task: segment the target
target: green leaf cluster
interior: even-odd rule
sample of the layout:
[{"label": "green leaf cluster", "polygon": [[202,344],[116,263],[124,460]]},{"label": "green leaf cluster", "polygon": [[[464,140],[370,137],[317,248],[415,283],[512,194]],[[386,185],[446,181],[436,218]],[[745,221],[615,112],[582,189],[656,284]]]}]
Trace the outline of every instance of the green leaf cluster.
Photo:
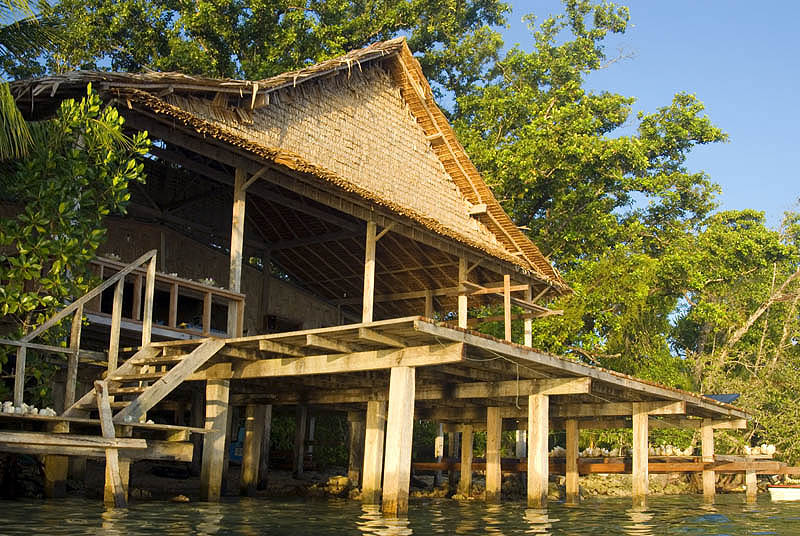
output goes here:
[{"label": "green leaf cluster", "polygon": [[[140,133],[130,140],[122,134],[123,119],[113,107],[105,105],[90,86],[84,99],[63,101],[53,120],[31,124],[34,142],[27,158],[7,161],[0,168],[0,199],[13,208],[10,215],[0,217],[0,310],[5,330],[17,336],[40,324],[66,302],[87,292],[92,284],[87,266],[105,237],[104,219],[112,213],[123,213],[130,196],[128,183],[144,181],[143,164],[137,159],[145,154],[149,145],[146,133]],[[58,343],[59,331],[47,335]],[[32,365],[31,370],[35,380],[37,369]]]},{"label": "green leaf cluster", "polygon": [[[504,24],[510,6],[497,0],[225,0],[176,1],[172,0],[60,0],[47,12],[66,25],[65,41],[56,52],[47,55],[45,68],[52,72],[80,69],[106,69],[135,72],[147,69],[220,77],[262,79],[337,56],[377,41],[405,34],[413,50],[428,51],[422,60],[426,73],[450,90],[480,77],[483,63],[492,60],[502,40],[490,27]],[[18,62],[15,73],[41,72],[43,68],[37,61]]]}]

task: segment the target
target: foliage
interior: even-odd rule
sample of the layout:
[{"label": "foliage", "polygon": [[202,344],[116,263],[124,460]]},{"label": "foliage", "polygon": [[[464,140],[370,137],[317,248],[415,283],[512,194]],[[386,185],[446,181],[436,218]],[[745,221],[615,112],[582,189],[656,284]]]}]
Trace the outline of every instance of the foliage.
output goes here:
[{"label": "foliage", "polygon": [[[41,323],[66,301],[83,294],[90,288],[88,265],[105,235],[103,219],[113,212],[124,212],[129,196],[127,188],[130,181],[143,181],[143,165],[135,158],[146,153],[148,145],[146,133],[139,133],[131,141],[121,135],[123,120],[113,107],[103,105],[90,86],[84,99],[63,101],[54,119],[44,123],[32,124],[34,143],[28,158],[6,162],[0,169],[0,199],[20,208],[16,213],[0,219],[0,310],[0,314],[15,337]],[[59,337],[55,331],[50,337]]]},{"label": "foliage", "polygon": [[[535,321],[532,344],[537,348],[674,386],[704,392],[740,392],[742,406],[754,414],[755,427],[737,442],[775,442],[788,460],[800,460],[800,454],[790,440],[800,432],[795,407],[798,327],[798,215],[788,214],[781,232],[767,227],[763,214],[754,210],[715,212],[718,188],[705,173],[686,169],[686,156],[696,146],[725,141],[728,137],[705,116],[703,104],[693,95],[679,92],[667,106],[632,116],[635,99],[608,92],[586,90],[586,80],[598,69],[610,68],[619,58],[607,58],[604,48],[606,36],[626,31],[629,10],[609,3],[594,4],[586,0],[567,0],[564,13],[538,23],[528,17],[536,45],[531,52],[514,47],[493,66],[485,83],[472,86],[456,100],[455,124],[461,140],[507,210],[560,269],[575,293],[550,304],[565,315]],[[650,439],[680,445],[697,439],[684,431],[674,437],[659,430]],[[611,443],[625,440],[613,431],[586,438]],[[502,323],[486,324],[483,331],[502,337]],[[514,340],[522,340],[521,321],[512,328]],[[734,435],[727,434],[723,443],[735,448]],[[486,309],[477,316],[499,314],[498,309]]]},{"label": "foliage", "polygon": [[[405,34],[413,50],[426,51],[422,63],[428,74],[449,89],[460,87],[479,77],[485,62],[491,61],[501,43],[499,35],[488,27],[503,23],[509,7],[498,0],[305,0],[301,2],[282,0],[261,0],[178,2],[162,0],[60,0],[50,12],[63,21],[68,29],[66,41],[57,52],[46,57],[49,71],[64,71],[78,68],[135,71],[150,69],[220,77],[265,78],[334,57],[377,41]],[[20,63],[19,69],[34,71],[40,68],[34,61]]]},{"label": "foliage", "polygon": [[[13,75],[14,65],[33,60],[52,46],[56,38],[57,22],[51,17],[45,15],[37,14],[27,0],[0,0],[0,71]],[[28,127],[16,105],[8,87],[5,83],[0,83],[0,161],[12,158],[19,158],[28,154],[32,139]]]}]

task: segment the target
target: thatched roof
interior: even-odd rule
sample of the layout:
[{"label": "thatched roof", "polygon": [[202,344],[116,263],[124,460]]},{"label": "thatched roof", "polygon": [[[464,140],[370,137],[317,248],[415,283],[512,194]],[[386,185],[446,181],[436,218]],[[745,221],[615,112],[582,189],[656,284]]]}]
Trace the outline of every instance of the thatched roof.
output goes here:
[{"label": "thatched roof", "polygon": [[[90,82],[103,93],[131,107],[168,117],[203,135],[213,137],[287,168],[314,176],[411,219],[434,232],[514,264],[547,283],[557,295],[570,291],[560,276],[535,245],[520,231],[501,207],[466,154],[440,108],[434,103],[431,88],[403,37],[379,43],[300,70],[257,81],[206,78],[175,73],[153,73],[137,74],[80,71],[13,84],[15,93],[33,101],[76,91]],[[393,102],[372,102],[373,125],[358,122],[357,112],[369,91],[391,101],[391,89],[397,91],[412,122],[402,124],[404,130],[391,148],[367,137],[373,126],[382,121],[398,132],[397,122],[404,122]],[[306,122],[307,134],[291,136],[287,125],[305,114],[317,122]],[[320,107],[321,98],[333,95],[340,100],[331,105],[340,116],[334,121],[329,110]],[[345,124],[356,142],[345,155],[340,139]],[[396,153],[396,162],[381,170],[380,162],[389,152]],[[313,94],[300,105],[293,105],[315,91],[329,91],[326,95]],[[343,100],[347,88],[354,102]],[[304,108],[311,100],[316,109]],[[363,92],[353,97],[353,87]]]}]

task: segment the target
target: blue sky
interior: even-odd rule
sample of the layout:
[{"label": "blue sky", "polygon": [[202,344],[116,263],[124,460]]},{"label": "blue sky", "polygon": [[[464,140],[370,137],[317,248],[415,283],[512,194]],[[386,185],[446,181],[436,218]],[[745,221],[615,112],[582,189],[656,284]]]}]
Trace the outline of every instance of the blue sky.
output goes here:
[{"label": "blue sky", "polygon": [[[676,92],[683,91],[695,94],[705,103],[708,116],[731,137],[728,143],[701,147],[694,150],[687,164],[692,171],[703,170],[722,187],[721,209],[751,208],[764,211],[771,226],[777,227],[784,211],[796,208],[800,190],[798,166],[800,129],[800,35],[797,22],[800,18],[800,1],[753,2],[740,0],[624,0],[616,3],[630,7],[631,21],[626,34],[608,39],[606,50],[609,57],[621,53],[633,56],[591,76],[588,82],[589,88],[612,91],[638,98],[635,110],[653,111],[658,107],[668,105]],[[534,12],[539,22],[549,14],[563,11],[559,0],[511,0],[515,10],[509,18],[509,29],[504,32],[507,46],[518,42],[526,51],[532,48],[530,33],[521,19],[524,14]]]}]

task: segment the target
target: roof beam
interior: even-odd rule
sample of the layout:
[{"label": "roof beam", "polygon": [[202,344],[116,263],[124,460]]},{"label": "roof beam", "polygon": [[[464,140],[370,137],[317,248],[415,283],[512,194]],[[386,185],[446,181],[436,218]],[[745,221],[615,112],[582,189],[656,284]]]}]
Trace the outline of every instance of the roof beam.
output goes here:
[{"label": "roof beam", "polygon": [[[250,192],[263,199],[303,213],[354,232],[360,231],[360,226],[356,223],[346,220],[335,215],[290,198],[268,189],[263,183],[249,188]],[[219,183],[232,186],[234,181],[228,174],[210,167],[178,153],[153,146],[149,152],[161,159],[171,162],[200,175]],[[265,177],[268,171],[273,169],[269,166],[264,166],[254,173],[249,179]],[[192,152],[192,147],[184,147]],[[180,142],[175,144],[183,146]],[[168,140],[172,141],[171,135]]]},{"label": "roof beam", "polygon": [[338,231],[288,240],[282,240],[271,243],[271,251],[279,250],[290,249],[318,244],[327,242],[331,242],[355,238],[359,238],[364,233],[348,231]]}]

